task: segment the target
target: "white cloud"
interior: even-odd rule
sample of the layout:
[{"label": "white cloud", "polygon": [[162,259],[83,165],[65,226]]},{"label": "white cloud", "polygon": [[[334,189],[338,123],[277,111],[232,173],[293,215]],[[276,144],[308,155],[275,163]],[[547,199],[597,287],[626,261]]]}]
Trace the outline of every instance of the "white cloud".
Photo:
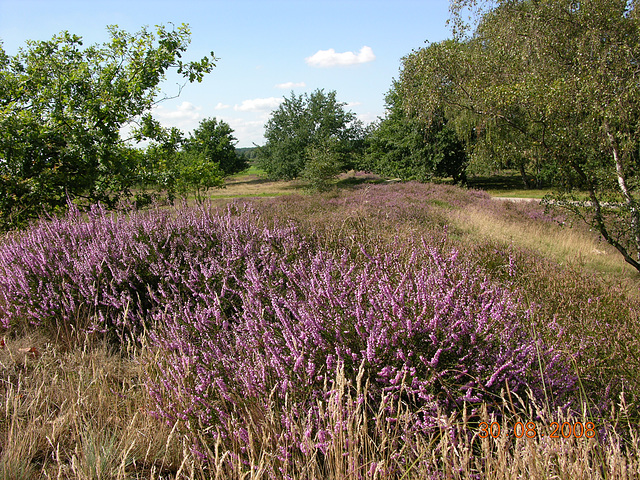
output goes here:
[{"label": "white cloud", "polygon": [[221,110],[230,108],[230,105],[222,104],[224,103],[220,102],[213,108],[216,110]]},{"label": "white cloud", "polygon": [[287,83],[282,83],[275,85],[275,88],[284,89],[289,89],[299,87],[306,87],[306,83],[304,82],[300,82],[296,83],[292,82],[285,82]]},{"label": "white cloud", "polygon": [[182,103],[170,109],[162,105],[155,107],[152,112],[153,116],[165,127],[176,127],[184,131],[189,131],[196,127],[201,119],[203,118],[201,112],[202,108],[184,100]]},{"label": "white cloud", "polygon": [[339,66],[344,66],[365,63],[373,61],[376,58],[371,48],[367,46],[363,46],[360,50],[358,54],[348,51],[349,52],[337,53],[334,49],[324,50],[320,50],[312,56],[306,58],[305,60],[308,65],[321,68]]},{"label": "white cloud", "polygon": [[362,121],[365,125],[367,125],[378,120],[380,115],[376,115],[375,113],[368,112],[361,114],[357,114],[357,118]]},{"label": "white cloud", "polygon": [[154,115],[161,120],[196,120],[201,117],[199,112],[202,108],[186,101],[184,101],[173,110],[167,110],[164,106],[159,106],[154,109]]},{"label": "white cloud", "polygon": [[241,105],[235,105],[233,110],[240,111],[268,111],[272,110],[276,108],[283,102],[283,98],[270,97],[268,98],[260,98],[248,100],[244,100]]},{"label": "white cloud", "polygon": [[266,121],[265,119],[250,120],[238,118],[229,118],[225,120],[231,127],[234,131],[234,136],[239,139],[238,147],[252,147],[254,144],[261,145],[265,143],[264,134],[264,125]]}]

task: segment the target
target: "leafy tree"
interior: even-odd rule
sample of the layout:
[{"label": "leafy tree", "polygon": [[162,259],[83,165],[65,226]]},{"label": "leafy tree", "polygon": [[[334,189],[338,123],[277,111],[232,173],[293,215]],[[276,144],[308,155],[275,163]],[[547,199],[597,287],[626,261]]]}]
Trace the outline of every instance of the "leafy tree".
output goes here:
[{"label": "leafy tree", "polygon": [[230,126],[225,121],[219,121],[215,118],[209,118],[201,121],[199,125],[185,142],[184,149],[186,153],[200,155],[207,160],[210,164],[217,163],[221,172],[226,176],[234,174],[246,169],[248,165],[244,158],[236,153],[235,145],[237,141]]},{"label": "leafy tree", "polygon": [[464,145],[452,128],[448,126],[446,118],[441,114],[429,124],[415,115],[408,114],[403,107],[402,99],[398,91],[399,85],[396,82],[386,98],[387,114],[380,122],[370,136],[365,163],[366,169],[382,175],[398,177],[402,179],[413,179],[421,181],[429,181],[435,176],[451,176],[456,183],[465,180],[466,156]]},{"label": "leafy tree", "polygon": [[113,207],[122,195],[130,195],[130,189],[139,182],[140,163],[147,157],[135,153],[120,133],[123,126],[130,125],[137,119],[141,120],[140,128],[134,130],[136,139],[155,138],[161,130],[148,114],[157,101],[158,87],[169,69],[175,69],[187,82],[199,81],[214,68],[213,59],[206,57],[196,62],[183,62],[181,58],[189,43],[190,32],[186,25],[169,30],[161,25],[154,34],[146,29],[132,35],[114,26],[108,27],[110,41],[84,48],[80,37],[64,32],[48,41],[31,41],[14,56],[8,56],[0,46],[0,227],[5,228],[21,224],[45,210],[54,211],[65,208],[69,197],[76,202],[94,203],[99,201]]},{"label": "leafy tree", "polygon": [[224,173],[220,168],[220,164],[204,154],[198,152],[186,151],[182,151],[176,156],[177,176],[177,191],[184,195],[189,192],[193,193],[197,202],[201,204],[204,200],[208,191],[212,188],[221,188],[224,184]]},{"label": "leafy tree", "polygon": [[307,160],[301,176],[309,182],[309,186],[311,190],[320,191],[325,191],[331,188],[331,180],[335,179],[342,170],[343,166],[338,153],[339,150],[336,139],[327,138],[324,141],[310,145],[305,153]]},{"label": "leafy tree", "polygon": [[236,153],[243,157],[244,161],[248,163],[250,163],[254,161],[257,157],[258,151],[258,147],[244,147],[242,148],[236,148]]},{"label": "leafy tree", "polygon": [[265,127],[266,144],[258,150],[258,164],[274,179],[292,179],[300,176],[309,158],[310,147],[319,146],[326,143],[327,139],[331,139],[331,147],[340,164],[340,170],[347,169],[353,164],[353,156],[362,146],[362,128],[352,112],[346,112],[344,108],[345,104],[337,101],[335,91],[327,93],[322,90],[317,90],[310,95],[296,96],[292,93],[272,114]]},{"label": "leafy tree", "polygon": [[[145,161],[141,163],[138,173],[139,187],[144,193],[146,201],[150,199],[157,199],[159,192],[166,196],[169,202],[173,203],[177,195],[183,192],[179,181],[180,173],[178,156],[180,155],[184,139],[182,131],[174,127],[167,129],[162,128],[158,122],[150,121],[160,130],[153,135],[154,139],[145,151]],[[149,189],[152,193],[148,193]]]},{"label": "leafy tree", "polygon": [[[209,189],[224,186],[224,174],[213,150],[207,150],[193,147],[194,137],[186,140],[180,130],[174,127],[162,131],[147,149],[146,154],[147,160],[140,172],[140,187],[146,190],[150,188],[155,194],[162,192],[166,194],[168,200],[172,203],[178,195],[185,196],[189,193],[193,193],[198,203],[202,203]],[[229,133],[220,137],[220,146],[231,145],[233,140],[232,131],[227,125],[223,123],[223,128],[215,128],[216,132],[224,131]],[[208,125],[212,126],[209,121],[202,121]],[[215,144],[210,140],[211,147]],[[224,148],[219,149],[224,152]]]},{"label": "leafy tree", "polygon": [[[556,200],[572,210],[596,229],[632,266],[640,271],[640,212],[637,193],[640,167],[640,71],[637,67],[640,56],[640,26],[635,3],[624,0],[500,0],[496,2],[468,0],[452,1],[457,38],[432,45],[405,58],[403,73],[404,96],[411,111],[428,120],[444,104],[450,119],[460,115],[471,119],[484,152],[511,153],[529,168],[533,165],[545,172],[553,172],[554,180],[568,190],[578,187],[588,192],[590,202],[579,204],[561,195]],[[467,8],[479,13],[472,36],[462,13]]]}]

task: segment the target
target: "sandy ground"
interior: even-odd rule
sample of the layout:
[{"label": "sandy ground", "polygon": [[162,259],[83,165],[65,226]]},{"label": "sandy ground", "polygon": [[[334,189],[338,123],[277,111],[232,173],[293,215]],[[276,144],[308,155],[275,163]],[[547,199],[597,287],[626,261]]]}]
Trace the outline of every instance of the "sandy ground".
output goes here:
[{"label": "sandy ground", "polygon": [[495,196],[497,197],[492,197],[493,199],[500,200],[518,202],[540,202],[540,199],[536,198],[530,198],[510,197],[503,197]]}]

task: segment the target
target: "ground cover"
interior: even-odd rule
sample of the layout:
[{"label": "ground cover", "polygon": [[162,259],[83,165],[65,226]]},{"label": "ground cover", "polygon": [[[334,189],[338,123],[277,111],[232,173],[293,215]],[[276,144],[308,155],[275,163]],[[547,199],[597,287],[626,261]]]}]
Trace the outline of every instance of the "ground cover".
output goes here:
[{"label": "ground cover", "polygon": [[[374,184],[353,175],[342,190],[313,195],[297,193],[215,205],[165,208],[119,216],[97,209],[88,217],[74,213],[4,237],[0,244],[0,320],[6,329],[0,348],[2,407],[0,414],[0,470],[5,478],[516,478],[634,478],[640,474],[637,428],[640,391],[639,310],[631,272],[618,282],[620,271],[572,258],[571,250],[584,243],[581,257],[609,255],[589,251],[593,235],[532,203],[497,202],[484,192],[444,185]],[[564,234],[574,236],[562,254],[552,248]]]}]

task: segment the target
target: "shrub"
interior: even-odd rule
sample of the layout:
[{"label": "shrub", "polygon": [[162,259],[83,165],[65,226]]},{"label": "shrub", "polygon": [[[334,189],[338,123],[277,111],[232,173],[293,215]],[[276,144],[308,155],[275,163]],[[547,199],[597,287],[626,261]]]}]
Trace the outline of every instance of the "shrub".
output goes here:
[{"label": "shrub", "polygon": [[[521,307],[518,296],[488,278],[456,250],[444,252],[427,240],[413,245],[396,245],[370,253],[363,248],[357,256],[347,249],[335,253],[318,248],[303,248],[288,256],[281,253],[256,229],[251,237],[265,243],[259,254],[248,257],[244,269],[230,274],[241,302],[223,313],[216,290],[209,290],[207,307],[184,305],[155,313],[154,344],[163,352],[152,367],[149,385],[159,413],[171,421],[182,420],[203,453],[216,442],[248,445],[253,439],[266,437],[265,413],[279,419],[281,432],[290,423],[305,417],[308,427],[304,433],[288,431],[292,448],[307,448],[310,442],[322,451],[335,432],[324,430],[320,410],[338,370],[354,383],[358,372],[368,384],[368,403],[377,410],[384,395],[410,407],[416,430],[437,428],[439,411],[450,412],[497,401],[503,388],[522,397],[552,398],[555,406],[564,405],[576,381],[563,365],[563,356],[530,334],[535,321],[532,310]],[[285,244],[295,233],[275,229],[269,234]],[[394,422],[394,410],[387,410],[388,421]]]},{"label": "shrub", "polygon": [[[29,324],[57,332],[70,329],[81,331],[86,329],[105,333],[114,338],[140,333],[154,311],[185,304],[192,309],[194,304],[206,305],[213,297],[206,294],[215,291],[224,312],[238,294],[233,282],[234,271],[242,271],[246,257],[257,254],[268,245],[270,232],[266,228],[258,245],[253,237],[256,227],[252,227],[248,208],[231,207],[224,213],[216,213],[209,207],[178,209],[174,212],[158,210],[121,216],[110,214],[98,205],[86,217],[74,208],[65,217],[42,221],[26,232],[7,237],[0,247],[0,318],[3,328],[28,328]],[[281,236],[290,243],[287,227],[283,227]]]},{"label": "shrub", "polygon": [[317,191],[326,191],[330,189],[332,180],[336,178],[341,171],[343,167],[342,163],[339,158],[338,145],[337,141],[326,140],[318,145],[314,145],[307,147],[306,152],[307,160],[301,174],[302,177],[309,182],[309,189]]},{"label": "shrub", "polygon": [[[413,417],[414,433],[438,428],[440,412],[460,411],[466,406],[474,413],[485,403],[499,412],[503,388],[523,398],[552,399],[553,406],[564,406],[570,399],[575,380],[564,365],[564,355],[541,340],[550,336],[533,333],[543,320],[521,298],[509,280],[516,267],[510,258],[502,281],[496,280],[476,261],[450,245],[442,233],[419,240],[412,236],[389,243],[354,239],[324,243],[321,234],[273,219],[268,221],[247,205],[230,205],[225,211],[204,206],[118,216],[97,207],[86,217],[74,209],[65,218],[43,221],[26,232],[7,237],[0,247],[0,317],[5,328],[25,328],[29,323],[57,331],[67,328],[101,331],[115,339],[150,328],[156,352],[147,382],[157,413],[172,421],[180,421],[206,459],[206,448],[222,441],[227,448],[280,432],[290,449],[317,449],[320,453],[340,433],[326,427],[324,407],[339,386],[332,384],[340,371],[351,384],[366,383],[366,398],[355,396],[393,425],[402,409]],[[413,209],[394,192],[387,197],[372,199],[372,209],[388,200],[400,219]],[[304,418],[305,431],[286,427]],[[446,197],[451,206],[467,200]],[[413,191],[417,202],[429,196]]]}]

